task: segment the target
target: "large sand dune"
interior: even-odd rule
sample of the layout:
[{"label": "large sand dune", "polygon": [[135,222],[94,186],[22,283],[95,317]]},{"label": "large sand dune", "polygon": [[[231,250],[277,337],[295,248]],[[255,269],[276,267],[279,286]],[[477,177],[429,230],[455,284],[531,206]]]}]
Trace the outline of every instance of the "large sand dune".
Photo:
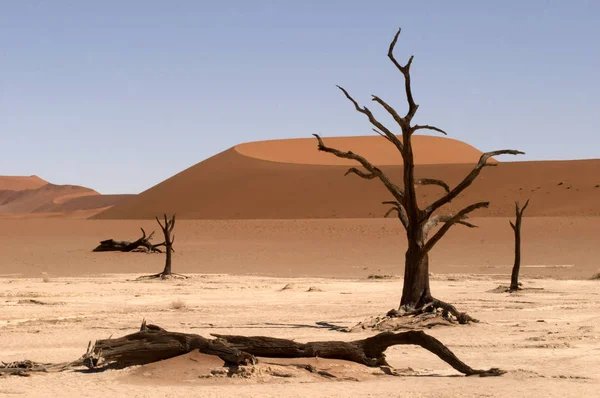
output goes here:
[{"label": "large sand dune", "polygon": [[[344,176],[347,166],[339,165],[333,155],[323,157],[318,154],[314,140],[287,141],[245,144],[225,151],[187,169],[131,199],[95,215],[99,219],[149,219],[164,212],[175,213],[181,218],[194,219],[293,219],[316,218],[361,218],[382,217],[387,210],[380,202],[391,199],[389,194],[377,180],[366,181],[354,175]],[[448,207],[453,210],[481,200],[491,201],[490,209],[478,212],[477,216],[512,216],[514,212],[514,201],[530,198],[532,202],[528,212],[532,216],[600,215],[600,176],[600,160],[576,160],[572,161],[500,162],[498,166],[486,168],[478,180],[460,197]],[[417,177],[440,178],[452,185],[458,183],[472,168],[481,152],[459,141],[427,137],[417,147]],[[402,166],[394,165],[391,153],[385,152],[378,158],[379,148],[392,147],[382,137],[327,139],[326,143],[372,156],[372,162],[378,164],[396,180],[401,181]],[[441,188],[433,187],[418,187],[419,202],[429,203],[442,194]],[[441,157],[446,145],[456,156],[452,158],[428,158],[427,145],[431,145]],[[297,153],[293,151],[295,141],[300,149]],[[304,147],[312,142],[312,151]]]}]

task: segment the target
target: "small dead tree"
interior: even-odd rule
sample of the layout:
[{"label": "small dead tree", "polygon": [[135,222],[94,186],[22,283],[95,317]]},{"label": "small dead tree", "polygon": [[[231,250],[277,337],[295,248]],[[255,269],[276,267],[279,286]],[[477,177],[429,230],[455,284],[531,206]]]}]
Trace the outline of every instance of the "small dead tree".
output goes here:
[{"label": "small dead tree", "polygon": [[112,239],[103,240],[97,247],[93,249],[93,252],[101,252],[116,251],[123,252],[144,251],[143,247],[147,253],[154,253],[152,252],[162,253],[160,247],[165,245],[165,242],[157,244],[152,244],[151,241],[154,235],[154,231],[148,236],[143,228],[140,228],[142,232],[142,237],[133,242],[129,241],[120,241]]},{"label": "small dead tree", "polygon": [[[378,179],[387,189],[393,197],[392,201],[382,202],[392,206],[387,215],[395,211],[406,232],[408,247],[405,257],[404,284],[399,309],[390,311],[390,316],[441,309],[446,317],[451,313],[461,324],[476,320],[457,310],[453,306],[433,298],[430,291],[428,254],[435,245],[448,231],[454,225],[458,224],[472,228],[476,226],[466,221],[469,214],[475,210],[488,207],[490,202],[479,202],[468,206],[454,214],[436,214],[437,210],[449,203],[472,184],[484,167],[497,165],[486,161],[493,157],[506,154],[515,155],[524,153],[516,150],[501,150],[483,153],[472,171],[456,186],[452,188],[446,183],[438,179],[428,178],[415,178],[415,167],[412,143],[412,135],[423,130],[435,131],[446,135],[445,131],[435,126],[412,124],[412,120],[418,108],[413,96],[410,77],[410,69],[413,59],[412,55],[406,64],[402,65],[395,59],[394,49],[400,34],[399,29],[389,46],[388,57],[404,77],[404,87],[408,105],[408,111],[403,117],[380,97],[373,95],[372,100],[381,106],[396,122],[402,133],[400,138],[380,122],[366,106],[361,106],[343,87],[337,86],[358,112],[366,116],[373,126],[373,130],[394,145],[401,155],[403,163],[403,188],[391,181],[388,175],[365,158],[351,151],[346,152],[326,146],[318,134],[314,134],[318,141],[318,150],[330,153],[340,158],[351,159],[359,163],[364,169],[352,167],[345,174],[354,174],[365,179]],[[417,204],[416,185],[436,185],[444,190],[445,194],[423,209]],[[441,227],[430,237],[428,236],[439,223]]]},{"label": "small dead tree", "polygon": [[164,242],[166,259],[165,263],[165,267],[161,273],[145,276],[140,277],[137,279],[153,279],[158,278],[163,279],[167,279],[171,277],[175,277],[187,279],[188,277],[184,275],[178,274],[172,272],[172,256],[173,250],[172,246],[176,237],[171,235],[173,231],[175,224],[175,214],[169,220],[166,214],[164,214],[164,224],[160,221],[158,217],[155,217],[157,221],[163,232],[165,241]]},{"label": "small dead tree", "polygon": [[515,202],[516,219],[514,224],[511,220],[509,222],[514,232],[515,240],[515,258],[511,278],[511,283],[509,289],[510,292],[516,291],[520,289],[518,280],[520,268],[521,254],[521,226],[523,213],[529,204],[529,200],[527,200],[524,206],[521,209],[518,201]]}]

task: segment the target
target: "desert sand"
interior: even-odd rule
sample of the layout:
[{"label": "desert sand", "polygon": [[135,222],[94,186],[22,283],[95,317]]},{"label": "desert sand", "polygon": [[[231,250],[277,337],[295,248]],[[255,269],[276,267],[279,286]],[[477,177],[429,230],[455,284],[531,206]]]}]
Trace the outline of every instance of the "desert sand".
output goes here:
[{"label": "desert sand", "polygon": [[[354,176],[342,177],[349,165],[318,154],[311,139],[243,144],[222,152],[137,195],[101,195],[89,188],[53,185],[36,177],[0,178],[0,236],[3,254],[0,258],[0,361],[70,362],[84,354],[88,341],[135,332],[143,318],[167,329],[211,337],[210,333],[266,335],[301,341],[363,339],[375,332],[344,333],[330,326],[348,327],[397,307],[401,292],[405,239],[398,219],[384,219],[386,194],[376,181],[365,181]],[[599,160],[504,162],[500,158],[497,167],[487,167],[466,194],[451,203],[448,212],[475,201],[491,200],[491,207],[472,218],[477,230],[455,225],[429,256],[433,294],[482,319],[480,324],[439,327],[426,331],[448,345],[463,361],[476,368],[500,367],[508,372],[500,378],[465,378],[429,352],[413,346],[390,347],[387,358],[399,375],[386,375],[380,370],[342,361],[315,358],[292,360],[261,358],[259,364],[229,378],[222,376],[222,361],[196,352],[154,364],[95,373],[71,372],[0,378],[0,396],[106,396],[107,390],[117,396],[399,396],[446,397],[475,396],[594,396],[599,391],[600,282],[589,279],[600,272],[600,199]],[[163,254],[91,252],[102,239],[134,240],[141,236],[140,228],[157,232],[155,243],[162,240],[154,217],[165,212],[178,214],[173,271],[191,276],[188,280],[135,282],[135,277],[163,270]],[[417,176],[439,178],[455,185],[473,166],[481,152],[459,141],[427,137],[417,142]],[[513,233],[508,223],[514,215],[514,200],[532,199],[523,221],[521,281],[528,290],[512,294],[495,292],[496,286],[508,283],[513,261]],[[381,137],[328,139],[343,149],[359,147],[393,176],[399,176],[401,168]],[[428,202],[442,194],[435,186],[418,188],[420,203]],[[331,380],[293,366],[308,364],[337,376]],[[444,146],[452,146],[454,157],[440,157]]]},{"label": "desert sand", "polygon": [[[600,387],[599,358],[600,319],[597,309],[600,304],[600,286],[597,281],[522,280],[525,285],[542,289],[526,293],[504,294],[489,292],[499,284],[495,278],[486,276],[447,275],[432,278],[432,287],[438,294],[479,316],[483,323],[467,326],[451,326],[431,329],[427,332],[445,343],[470,366],[484,368],[495,366],[505,369],[508,374],[493,378],[463,377],[430,353],[413,346],[398,346],[388,349],[388,360],[400,375],[389,376],[376,369],[324,359],[295,360],[330,372],[342,380],[315,378],[282,365],[293,361],[263,359],[253,372],[231,378],[206,376],[223,363],[201,355],[190,355],[139,367],[95,373],[55,373],[0,379],[0,393],[9,396],[75,396],[104,397],[109,392],[117,396],[141,397],[228,396],[268,397],[345,396],[450,397],[473,396],[502,397],[589,397],[596,396]],[[386,311],[398,301],[400,280],[387,280],[296,278],[292,279],[206,274],[197,274],[187,281],[149,282],[130,282],[136,275],[119,274],[85,278],[52,278],[46,283],[40,278],[1,278],[2,312],[0,341],[2,360],[70,361],[82,355],[90,340],[133,333],[143,318],[172,330],[208,335],[212,333],[258,335],[274,335],[299,341],[331,340],[356,340],[373,334],[368,332],[345,333],[332,330],[316,322],[325,322],[339,326],[349,326],[369,316]],[[269,376],[265,370],[277,371],[279,377]],[[30,298],[47,304],[31,304]],[[292,289],[280,290],[290,283]]]},{"label": "desert sand", "polygon": [[[178,220],[175,231],[176,241],[175,270],[184,273],[217,273],[298,277],[348,277],[365,278],[371,274],[401,275],[406,244],[399,221],[394,219],[333,219],[329,220]],[[107,273],[149,273],[161,271],[164,261],[163,256],[134,253],[94,253],[90,251],[102,240],[112,238],[119,240],[134,240],[141,236],[140,226],[148,232],[156,231],[155,243],[161,242],[159,226],[152,220],[98,220],[46,218],[0,220],[0,240],[3,244],[3,255],[0,259],[0,276],[35,277],[46,271],[50,276],[86,276]],[[529,277],[576,278],[588,278],[600,270],[600,247],[597,243],[600,235],[600,217],[528,217],[523,220],[523,259],[522,274]],[[508,274],[512,266],[514,241],[508,218],[472,218],[479,227],[475,230],[456,225],[431,253],[431,273]]]}]

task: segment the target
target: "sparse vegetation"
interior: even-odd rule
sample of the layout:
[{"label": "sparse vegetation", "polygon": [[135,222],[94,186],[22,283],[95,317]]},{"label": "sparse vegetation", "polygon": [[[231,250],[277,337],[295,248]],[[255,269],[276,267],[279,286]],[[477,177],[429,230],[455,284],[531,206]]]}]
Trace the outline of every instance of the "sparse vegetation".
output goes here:
[{"label": "sparse vegetation", "polygon": [[394,277],[395,276],[391,275],[375,274],[371,274],[366,278],[371,279],[379,280],[384,279],[393,279]]},{"label": "sparse vegetation", "polygon": [[175,310],[179,310],[186,309],[187,307],[186,303],[181,299],[180,298],[176,298],[178,299],[172,301],[170,304],[170,308]]},{"label": "sparse vegetation", "polygon": [[323,290],[322,289],[317,287],[312,286],[308,288],[307,292],[323,292]]}]

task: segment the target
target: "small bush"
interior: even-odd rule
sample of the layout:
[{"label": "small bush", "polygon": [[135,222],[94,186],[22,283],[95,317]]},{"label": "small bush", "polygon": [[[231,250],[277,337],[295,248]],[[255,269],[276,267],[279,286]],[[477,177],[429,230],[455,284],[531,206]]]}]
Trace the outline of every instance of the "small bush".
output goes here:
[{"label": "small bush", "polygon": [[187,308],[186,304],[179,298],[171,302],[170,307],[172,309],[177,310],[181,310]]}]

